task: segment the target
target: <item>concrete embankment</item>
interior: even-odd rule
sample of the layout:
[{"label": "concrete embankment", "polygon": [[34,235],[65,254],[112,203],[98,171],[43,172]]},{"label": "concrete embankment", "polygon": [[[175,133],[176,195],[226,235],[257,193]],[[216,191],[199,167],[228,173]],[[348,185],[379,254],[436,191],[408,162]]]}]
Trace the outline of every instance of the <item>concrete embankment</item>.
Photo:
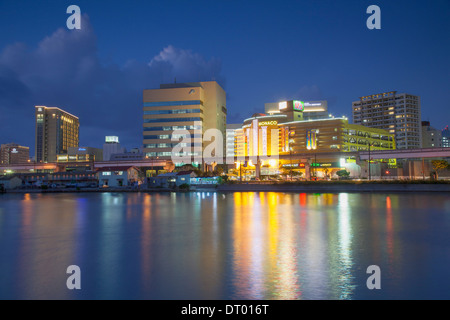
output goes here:
[{"label": "concrete embankment", "polygon": [[385,184],[374,184],[370,183],[352,184],[322,184],[317,184],[247,184],[226,184],[218,186],[216,191],[225,192],[291,192],[334,193],[347,192],[351,193],[370,192],[442,192],[450,192],[450,184]]}]

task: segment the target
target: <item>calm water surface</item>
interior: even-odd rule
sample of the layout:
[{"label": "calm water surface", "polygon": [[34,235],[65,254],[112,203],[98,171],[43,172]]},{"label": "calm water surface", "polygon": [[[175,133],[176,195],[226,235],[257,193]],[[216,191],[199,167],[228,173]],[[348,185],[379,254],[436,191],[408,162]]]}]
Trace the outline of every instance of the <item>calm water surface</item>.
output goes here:
[{"label": "calm water surface", "polygon": [[[169,193],[155,194],[133,193],[23,194],[0,195],[0,299],[450,299],[450,197],[446,194],[346,194],[321,194],[260,192],[232,193]],[[81,291],[69,291],[66,286],[68,265],[78,265],[81,269]],[[381,290],[368,290],[366,268],[377,264],[381,269]]]}]

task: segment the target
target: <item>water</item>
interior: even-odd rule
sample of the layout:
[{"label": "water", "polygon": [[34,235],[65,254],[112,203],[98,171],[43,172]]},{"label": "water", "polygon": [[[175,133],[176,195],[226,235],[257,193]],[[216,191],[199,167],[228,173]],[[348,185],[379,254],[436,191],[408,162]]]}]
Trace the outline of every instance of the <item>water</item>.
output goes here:
[{"label": "water", "polygon": [[[450,299],[450,197],[446,194],[349,194],[263,193],[167,193],[155,194],[133,193],[14,194],[0,195],[0,299],[331,299]],[[68,265],[78,265],[81,269],[81,291],[68,290],[66,285]],[[368,290],[366,268],[377,264],[381,270],[381,290]]]}]

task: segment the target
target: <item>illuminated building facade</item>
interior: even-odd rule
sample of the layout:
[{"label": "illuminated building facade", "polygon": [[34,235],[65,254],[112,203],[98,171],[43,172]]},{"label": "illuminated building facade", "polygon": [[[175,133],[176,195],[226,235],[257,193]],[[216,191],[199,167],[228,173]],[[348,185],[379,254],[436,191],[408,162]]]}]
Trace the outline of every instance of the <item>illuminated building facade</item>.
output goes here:
[{"label": "illuminated building facade", "polygon": [[387,130],[389,133],[394,134],[397,145],[396,149],[406,149],[421,148],[422,144],[421,115],[421,105],[419,96],[393,91],[361,97],[360,96],[359,100],[352,103],[353,117],[353,123],[368,127]]},{"label": "illuminated building facade", "polygon": [[[185,155],[201,156],[204,148],[202,137],[206,130],[214,128],[220,130],[225,138],[226,122],[226,93],[216,81],[208,82],[202,82],[174,84],[162,84],[159,89],[143,90],[143,97],[143,137],[144,153],[149,157],[158,157],[162,159],[171,159],[173,147],[179,144],[180,140],[172,134],[176,130],[188,130],[191,137],[190,145],[181,146],[191,151]],[[225,150],[225,141],[223,141],[223,150]],[[176,141],[171,140],[175,137]]]},{"label": "illuminated building facade", "polygon": [[79,118],[65,111],[58,108],[41,106],[36,106],[35,109],[36,122],[35,143],[35,158],[36,162],[56,162],[58,154],[66,154],[70,147],[78,147],[79,143]]},{"label": "illuminated building facade", "polygon": [[284,101],[273,103],[265,103],[265,112],[272,115],[277,114],[283,114],[287,116],[287,121],[291,121],[314,120],[330,118],[331,115],[328,112],[327,101],[311,101],[291,100],[289,101]]},{"label": "illuminated building facade", "polygon": [[29,160],[29,147],[21,146],[17,144],[13,143],[6,144],[2,144],[0,148],[0,164],[5,165],[16,164],[27,163]]},{"label": "illuminated building facade", "polygon": [[[289,115],[283,114],[274,114],[270,115],[260,114],[255,114],[252,118],[246,119],[242,127],[242,133],[236,136],[241,139],[236,141],[236,150],[242,150],[241,155],[250,156],[279,155],[284,157],[272,164],[267,161],[261,163],[261,175],[274,175],[279,168],[287,168],[301,172],[305,177],[309,175],[308,169],[313,166],[314,174],[324,172],[334,172],[346,167],[346,163],[355,164],[356,160],[353,156],[343,157],[341,153],[374,150],[392,150],[396,148],[394,135],[382,129],[370,128],[354,124],[349,124],[347,118],[331,118],[315,120],[287,121]],[[258,175],[253,162],[247,166],[248,170],[255,170],[251,173]],[[391,160],[387,159],[390,165],[396,166],[395,159]],[[272,130],[276,135],[269,135]],[[304,159],[298,159],[299,154]],[[264,167],[270,168],[264,172]],[[295,160],[291,159],[295,155]]]},{"label": "illuminated building facade", "polygon": [[76,162],[97,161],[103,161],[103,150],[101,149],[89,147],[69,147],[67,154],[61,154],[57,156],[57,163],[64,162]]},{"label": "illuminated building facade", "polygon": [[290,132],[290,139],[281,139],[280,154],[291,150],[295,153],[302,153],[310,151],[321,152],[326,152],[341,151],[345,152],[356,151],[364,151],[368,150],[370,144],[371,150],[395,150],[395,140],[393,135],[382,129],[369,128],[359,125],[349,124],[347,118],[331,118],[325,120],[288,122],[280,124],[280,132]]}]

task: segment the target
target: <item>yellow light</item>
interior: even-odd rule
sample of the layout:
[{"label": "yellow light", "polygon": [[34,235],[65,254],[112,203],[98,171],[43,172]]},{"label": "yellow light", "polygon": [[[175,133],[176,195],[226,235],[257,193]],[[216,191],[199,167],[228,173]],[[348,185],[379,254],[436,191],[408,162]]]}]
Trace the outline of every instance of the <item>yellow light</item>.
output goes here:
[{"label": "yellow light", "polygon": [[270,160],[269,161],[269,165],[273,168],[277,167],[276,166],[276,160],[272,159]]},{"label": "yellow light", "polygon": [[252,161],[250,159],[248,163],[249,166],[253,166]]},{"label": "yellow light", "polygon": [[236,166],[236,169],[239,169],[240,167],[240,162],[235,162]]}]

